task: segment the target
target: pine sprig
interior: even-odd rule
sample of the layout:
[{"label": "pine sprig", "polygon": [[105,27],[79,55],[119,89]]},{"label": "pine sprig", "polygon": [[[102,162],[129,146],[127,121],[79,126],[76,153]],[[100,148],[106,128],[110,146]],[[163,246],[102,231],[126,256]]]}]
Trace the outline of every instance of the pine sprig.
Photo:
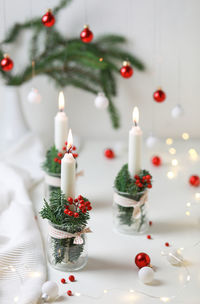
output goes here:
[{"label": "pine sprig", "polygon": [[[104,92],[109,101],[108,111],[114,128],[120,127],[119,118],[119,114],[113,102],[113,97],[116,96],[116,80],[113,74],[119,74],[119,68],[124,60],[129,60],[135,69],[144,70],[144,65],[140,60],[128,52],[125,51],[120,47],[126,43],[126,38],[120,35],[110,34],[104,35],[96,38],[96,41],[88,44],[83,43],[79,38],[67,38],[58,31],[55,26],[47,29],[41,22],[41,17],[36,17],[21,23],[17,23],[10,29],[0,47],[0,59],[3,58],[3,51],[2,46],[16,42],[20,34],[26,30],[31,29],[32,33],[29,45],[30,54],[29,63],[25,68],[16,74],[12,72],[5,72],[1,69],[0,72],[7,85],[18,86],[28,81],[32,78],[32,68],[31,61],[35,60],[35,76],[43,74],[49,77],[59,87],[72,86],[96,95],[100,91]],[[57,14],[73,0],[60,0],[59,4],[53,8],[52,12],[57,18]],[[44,44],[41,48],[41,38],[43,38]]]}]

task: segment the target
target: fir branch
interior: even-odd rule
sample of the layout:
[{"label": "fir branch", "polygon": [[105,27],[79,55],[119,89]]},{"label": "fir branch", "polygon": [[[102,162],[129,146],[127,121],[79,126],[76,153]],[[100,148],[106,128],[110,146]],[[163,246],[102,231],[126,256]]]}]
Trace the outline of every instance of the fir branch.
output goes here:
[{"label": "fir branch", "polygon": [[101,36],[96,39],[97,43],[104,44],[102,45],[107,44],[105,45],[110,44],[115,44],[124,43],[126,42],[126,38],[124,36],[118,35],[109,34]]}]

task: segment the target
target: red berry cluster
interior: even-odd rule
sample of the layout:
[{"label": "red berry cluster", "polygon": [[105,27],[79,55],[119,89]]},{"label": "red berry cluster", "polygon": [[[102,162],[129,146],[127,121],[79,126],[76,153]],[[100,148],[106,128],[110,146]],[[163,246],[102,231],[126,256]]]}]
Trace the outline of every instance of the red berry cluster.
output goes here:
[{"label": "red berry cluster", "polygon": [[[81,195],[79,195],[76,199],[72,200],[74,199],[70,197],[67,199],[67,202],[69,205],[65,205],[64,213],[70,216],[74,216],[72,217],[77,218],[79,217],[79,213],[80,211],[85,214],[88,211],[92,210],[91,203],[89,201],[85,201]],[[75,211],[71,211],[69,208],[70,205],[72,205],[75,207]]]},{"label": "red berry cluster", "polygon": [[71,151],[75,151],[76,149],[75,145],[74,147],[73,145],[70,149],[70,151],[67,151],[67,142],[65,142],[65,146],[62,148],[63,152],[64,153],[60,152],[56,155],[58,156],[54,158],[54,162],[56,162],[60,164],[61,164],[61,159],[63,158],[64,154],[70,152],[72,153],[72,154],[75,159],[79,156],[78,155],[77,153],[74,153]]},{"label": "red berry cluster", "polygon": [[142,189],[143,187],[143,189],[147,187],[148,188],[152,188],[152,184],[151,182],[152,176],[148,174],[148,175],[143,176],[141,177],[138,175],[136,175],[134,176],[135,180],[135,184],[136,184],[138,188]]}]

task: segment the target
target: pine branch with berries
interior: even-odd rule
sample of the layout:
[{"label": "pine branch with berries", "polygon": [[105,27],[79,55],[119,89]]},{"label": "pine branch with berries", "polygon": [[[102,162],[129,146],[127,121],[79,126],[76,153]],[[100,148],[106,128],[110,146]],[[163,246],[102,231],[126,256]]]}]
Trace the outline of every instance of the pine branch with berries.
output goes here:
[{"label": "pine branch with berries", "polygon": [[[132,179],[128,170],[128,164],[125,164],[121,169],[116,177],[114,182],[114,186],[117,192],[122,196],[138,201],[140,200],[146,190],[152,188],[152,177],[150,173],[146,170],[141,170],[138,175],[136,175]],[[134,225],[134,223],[139,221],[133,218],[133,213],[134,207],[125,207],[118,205],[119,215],[118,215],[120,222],[120,224],[129,226]],[[139,232],[141,228],[145,219],[144,206],[143,204],[140,208],[141,212],[141,215],[140,222],[136,224],[138,224],[138,230]]]},{"label": "pine branch with berries", "polygon": [[[56,24],[54,24],[57,20],[59,12],[72,2],[72,0],[60,0],[59,4],[52,9],[51,13],[47,12],[46,14],[51,14],[53,22],[45,25],[41,17],[37,17],[27,20],[23,23],[17,23],[13,25],[0,45],[0,60],[4,60],[4,65],[1,65],[0,73],[6,84],[14,86],[19,86],[32,79],[33,76],[44,75],[48,77],[59,87],[72,86],[85,91],[95,94],[103,91],[109,102],[108,111],[114,128],[120,127],[119,118],[119,114],[113,100],[117,93],[117,87],[115,75],[119,75],[122,62],[127,60],[133,67],[139,70],[144,70],[144,65],[138,58],[130,53],[123,50],[127,42],[125,37],[115,34],[107,34],[99,37],[95,37],[94,41],[86,40],[82,37],[68,38],[56,29]],[[18,72],[12,73],[13,61],[9,58],[4,58],[4,54],[8,44],[16,43],[19,36],[27,30],[31,30],[31,36],[29,45],[30,53],[29,63]],[[129,78],[133,73],[133,69],[126,64],[124,70],[128,69],[130,72],[121,75],[125,78]],[[84,30],[92,33],[88,28]],[[34,74],[32,65],[34,60]],[[43,40],[43,45],[40,44]]]},{"label": "pine branch with berries", "polygon": [[[92,210],[91,203],[85,198],[80,195],[75,199],[70,198],[72,197],[66,198],[62,193],[60,189],[50,193],[50,198],[48,203],[45,199],[44,202],[44,206],[40,212],[41,218],[49,220],[52,225],[55,225],[56,229],[59,229],[70,233],[74,233],[82,231],[86,226],[90,217],[88,213]],[[83,240],[83,244],[74,244],[74,237],[70,238],[62,239],[58,239],[51,237],[52,252],[54,259],[55,264],[60,263],[65,260],[65,262],[73,262],[77,260],[80,256],[84,249],[85,239],[84,235],[82,235]]]}]

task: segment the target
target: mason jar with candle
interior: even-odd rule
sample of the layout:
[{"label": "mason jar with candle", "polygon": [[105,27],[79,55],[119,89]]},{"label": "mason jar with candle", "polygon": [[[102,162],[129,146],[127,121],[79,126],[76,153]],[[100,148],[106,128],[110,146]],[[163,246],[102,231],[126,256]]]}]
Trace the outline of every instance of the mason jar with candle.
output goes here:
[{"label": "mason jar with candle", "polygon": [[113,209],[113,220],[116,230],[122,233],[129,234],[140,234],[145,232],[148,230],[149,222],[147,212],[148,191],[152,186],[152,177],[149,172],[145,170],[141,170],[141,152],[142,136],[142,132],[138,124],[139,120],[139,111],[136,106],[133,111],[133,125],[129,133],[129,147],[128,164],[125,164],[121,169],[115,179],[114,186]]}]

